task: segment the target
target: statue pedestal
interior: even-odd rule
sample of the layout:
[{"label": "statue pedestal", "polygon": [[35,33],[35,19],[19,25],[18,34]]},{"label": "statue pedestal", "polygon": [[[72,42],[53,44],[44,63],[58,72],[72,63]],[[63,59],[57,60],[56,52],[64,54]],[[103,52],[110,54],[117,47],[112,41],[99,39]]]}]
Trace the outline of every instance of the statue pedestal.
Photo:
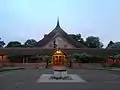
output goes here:
[{"label": "statue pedestal", "polygon": [[54,75],[53,73],[54,78],[59,79],[61,79],[67,77],[67,70],[54,70]]},{"label": "statue pedestal", "polygon": [[67,72],[66,67],[60,66],[62,67],[59,66],[57,66],[53,68],[54,72],[53,73],[53,77],[57,79],[61,79],[67,77]]}]

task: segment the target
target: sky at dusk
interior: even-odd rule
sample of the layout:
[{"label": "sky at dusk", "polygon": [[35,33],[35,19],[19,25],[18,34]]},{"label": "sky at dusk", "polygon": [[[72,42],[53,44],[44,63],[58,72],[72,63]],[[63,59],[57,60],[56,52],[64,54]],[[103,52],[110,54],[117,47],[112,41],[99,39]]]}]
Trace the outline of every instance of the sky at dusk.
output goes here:
[{"label": "sky at dusk", "polygon": [[101,40],[105,46],[107,45],[110,40],[116,41],[120,41],[120,0],[0,0],[0,36],[6,43],[10,41],[19,41],[23,43],[24,42],[28,39],[34,39],[38,41],[43,38],[44,34],[46,34],[53,30],[55,26],[57,21],[57,17],[59,16],[60,24],[64,31],[65,31],[69,34],[70,33],[76,34],[80,33],[84,39],[88,36],[98,36]]}]

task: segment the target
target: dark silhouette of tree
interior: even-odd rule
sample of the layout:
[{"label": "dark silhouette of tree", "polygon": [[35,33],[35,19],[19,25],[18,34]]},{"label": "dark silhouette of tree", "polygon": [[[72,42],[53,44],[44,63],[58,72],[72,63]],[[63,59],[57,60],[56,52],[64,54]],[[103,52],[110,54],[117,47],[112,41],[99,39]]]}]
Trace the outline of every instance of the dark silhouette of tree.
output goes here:
[{"label": "dark silhouette of tree", "polygon": [[0,47],[3,47],[5,44],[5,42],[1,40],[1,37],[0,40]]},{"label": "dark silhouette of tree", "polygon": [[99,37],[90,36],[86,38],[86,43],[89,48],[102,48],[103,46],[103,45],[100,41]]},{"label": "dark silhouette of tree", "polygon": [[86,46],[87,46],[87,45],[84,40],[81,36],[81,34],[75,34],[77,35],[73,34],[69,36],[71,37],[75,40]]},{"label": "dark silhouette of tree", "polygon": [[17,41],[11,41],[11,43],[10,41],[6,47],[23,47],[23,45],[21,45],[21,43]]},{"label": "dark silhouette of tree", "polygon": [[24,43],[25,47],[34,47],[37,42],[37,41],[33,39],[29,39]]}]

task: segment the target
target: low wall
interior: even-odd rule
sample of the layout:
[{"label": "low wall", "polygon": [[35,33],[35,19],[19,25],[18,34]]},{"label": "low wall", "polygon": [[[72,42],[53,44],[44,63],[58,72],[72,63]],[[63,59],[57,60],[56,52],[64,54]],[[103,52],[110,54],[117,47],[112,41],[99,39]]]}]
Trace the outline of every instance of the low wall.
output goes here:
[{"label": "low wall", "polygon": [[[32,68],[45,68],[46,67],[46,63],[44,62],[40,62],[42,63],[0,63],[0,67],[19,67]],[[72,63],[71,64],[71,68],[79,68],[77,69],[82,68],[99,68],[103,66],[103,65],[110,64],[110,62],[108,63],[82,63],[74,62]],[[49,68],[52,66],[50,65],[47,67]],[[68,67],[69,67],[69,66],[68,65]]]},{"label": "low wall", "polygon": [[[44,63],[0,63],[0,66],[3,67],[22,67],[29,68],[33,68],[46,67],[46,63],[42,62]],[[72,65],[72,68],[79,68],[80,67],[82,63],[72,63],[71,67]],[[52,66],[50,65],[47,67],[50,68]]]},{"label": "low wall", "polygon": [[46,63],[0,63],[0,66],[7,67],[21,67],[30,68],[34,68],[45,67],[46,65]]}]

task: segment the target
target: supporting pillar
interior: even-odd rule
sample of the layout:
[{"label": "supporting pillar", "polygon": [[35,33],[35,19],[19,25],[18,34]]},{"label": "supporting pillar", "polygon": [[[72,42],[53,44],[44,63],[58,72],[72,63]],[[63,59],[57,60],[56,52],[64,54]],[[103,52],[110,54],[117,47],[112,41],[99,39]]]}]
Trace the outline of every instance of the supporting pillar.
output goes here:
[{"label": "supporting pillar", "polygon": [[4,54],[3,56],[2,54],[2,62],[4,62],[3,59]]},{"label": "supporting pillar", "polygon": [[25,59],[23,55],[23,63],[25,63]]},{"label": "supporting pillar", "polygon": [[48,68],[49,63],[47,59],[46,62],[46,68]]},{"label": "supporting pillar", "polygon": [[4,55],[1,55],[1,63],[4,68],[4,64],[3,57]]},{"label": "supporting pillar", "polygon": [[23,62],[24,64],[26,60],[26,56],[23,56]]}]

